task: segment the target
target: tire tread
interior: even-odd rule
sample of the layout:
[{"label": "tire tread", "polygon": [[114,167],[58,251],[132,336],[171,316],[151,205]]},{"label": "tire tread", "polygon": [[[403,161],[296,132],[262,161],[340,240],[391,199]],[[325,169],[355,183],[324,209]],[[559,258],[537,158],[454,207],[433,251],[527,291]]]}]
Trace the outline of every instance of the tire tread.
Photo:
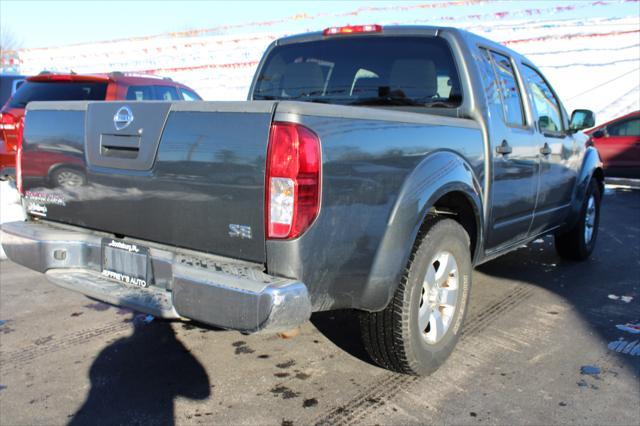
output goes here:
[{"label": "tire tread", "polygon": [[411,350],[411,343],[407,336],[410,325],[409,311],[407,308],[410,302],[410,292],[407,288],[411,270],[416,258],[416,254],[422,245],[423,240],[435,225],[442,222],[452,222],[459,226],[455,221],[438,217],[430,217],[421,228],[406,266],[403,272],[398,286],[391,301],[384,310],[377,312],[360,312],[360,323],[363,343],[372,360],[382,367],[400,373],[419,376],[418,361],[410,356]]}]

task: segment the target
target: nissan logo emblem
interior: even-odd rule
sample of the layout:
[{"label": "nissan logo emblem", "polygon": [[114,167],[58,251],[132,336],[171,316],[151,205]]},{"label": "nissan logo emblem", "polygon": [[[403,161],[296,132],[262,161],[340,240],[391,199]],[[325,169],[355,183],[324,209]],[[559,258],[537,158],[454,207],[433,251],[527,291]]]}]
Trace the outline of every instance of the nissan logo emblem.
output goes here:
[{"label": "nissan logo emblem", "polygon": [[113,120],[116,130],[121,130],[129,126],[133,122],[134,116],[130,108],[126,106],[122,106],[124,107],[119,108],[115,114]]}]

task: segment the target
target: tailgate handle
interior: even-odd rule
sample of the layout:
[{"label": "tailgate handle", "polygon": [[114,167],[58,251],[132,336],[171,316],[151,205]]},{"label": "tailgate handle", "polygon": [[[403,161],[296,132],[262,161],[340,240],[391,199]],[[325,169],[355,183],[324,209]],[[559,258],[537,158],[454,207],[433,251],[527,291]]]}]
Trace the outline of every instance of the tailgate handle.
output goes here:
[{"label": "tailgate handle", "polygon": [[128,159],[137,158],[140,148],[140,136],[121,135],[105,134],[101,134],[100,147],[100,152],[102,156],[107,157],[127,158]]}]

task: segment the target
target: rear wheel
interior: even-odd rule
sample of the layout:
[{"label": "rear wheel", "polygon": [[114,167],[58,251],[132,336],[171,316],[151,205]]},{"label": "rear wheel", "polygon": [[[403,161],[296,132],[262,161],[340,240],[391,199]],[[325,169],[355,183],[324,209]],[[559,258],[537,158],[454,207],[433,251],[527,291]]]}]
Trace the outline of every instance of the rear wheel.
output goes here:
[{"label": "rear wheel", "polygon": [[382,367],[405,374],[427,375],[436,370],[447,358],[457,342],[466,310],[471,282],[471,267],[469,238],[463,227],[450,218],[429,222],[422,232],[405,272],[392,300],[384,311],[371,313],[361,312],[360,322],[364,345],[372,359]]},{"label": "rear wheel", "polygon": [[555,246],[559,255],[565,259],[582,261],[587,259],[592,253],[595,246],[599,226],[601,194],[596,181],[592,180],[589,185],[580,213],[580,217],[572,228],[561,233],[555,234]]}]

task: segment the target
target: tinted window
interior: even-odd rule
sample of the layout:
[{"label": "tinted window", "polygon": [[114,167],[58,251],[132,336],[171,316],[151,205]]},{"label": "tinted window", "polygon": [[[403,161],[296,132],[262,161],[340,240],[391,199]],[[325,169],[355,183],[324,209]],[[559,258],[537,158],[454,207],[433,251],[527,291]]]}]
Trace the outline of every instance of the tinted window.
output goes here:
[{"label": "tinted window", "polygon": [[271,52],[258,78],[253,99],[288,99],[345,104],[408,105],[443,107],[455,107],[460,105],[462,98],[459,79],[450,49],[446,41],[440,38],[410,37],[373,37],[360,36],[351,38],[347,37],[278,46]]},{"label": "tinted window", "polygon": [[523,72],[532,102],[534,108],[537,114],[539,128],[541,132],[562,132],[564,129],[562,123],[562,117],[559,105],[551,89],[539,73],[528,66],[523,66]]},{"label": "tinted window", "polygon": [[24,77],[20,76],[0,75],[0,107],[5,103],[14,92],[14,86],[16,91],[24,81]]},{"label": "tinted window", "polygon": [[522,101],[511,63],[509,57],[491,51],[490,55],[492,59],[497,79],[499,83],[499,92],[503,104],[505,119],[507,123],[521,126],[525,125]]},{"label": "tinted window", "polygon": [[177,91],[176,87],[168,86],[154,86],[155,91],[157,100],[163,100],[167,101],[176,100],[181,100],[181,98]]},{"label": "tinted window", "polygon": [[636,118],[629,120],[614,124],[607,127],[607,132],[609,136],[640,136],[640,118]]},{"label": "tinted window", "polygon": [[500,91],[500,86],[498,82],[497,77],[492,61],[490,53],[484,49],[480,49],[480,55],[475,58],[479,68],[482,77],[484,93],[488,103],[489,108],[492,114],[500,116],[504,118],[505,114]]},{"label": "tinted window", "polygon": [[142,101],[143,100],[154,100],[153,86],[130,86],[127,91],[126,98],[128,100]]},{"label": "tinted window", "polygon": [[126,98],[128,100],[135,100],[139,101],[146,100],[163,100],[168,101],[181,99],[176,88],[171,86],[147,85],[141,85],[137,86],[130,86],[127,91]]},{"label": "tinted window", "polygon": [[107,83],[93,82],[77,82],[62,81],[48,82],[26,81],[19,88],[9,102],[9,107],[20,108],[24,108],[30,101],[52,101],[56,100],[60,101],[71,100],[104,100],[106,95]]},{"label": "tinted window", "polygon": [[2,77],[4,78],[0,78],[0,106],[2,106],[11,95],[13,83],[11,79]]},{"label": "tinted window", "polygon": [[185,101],[197,101],[202,100],[202,98],[194,92],[191,91],[186,89],[180,88],[180,91]]}]

